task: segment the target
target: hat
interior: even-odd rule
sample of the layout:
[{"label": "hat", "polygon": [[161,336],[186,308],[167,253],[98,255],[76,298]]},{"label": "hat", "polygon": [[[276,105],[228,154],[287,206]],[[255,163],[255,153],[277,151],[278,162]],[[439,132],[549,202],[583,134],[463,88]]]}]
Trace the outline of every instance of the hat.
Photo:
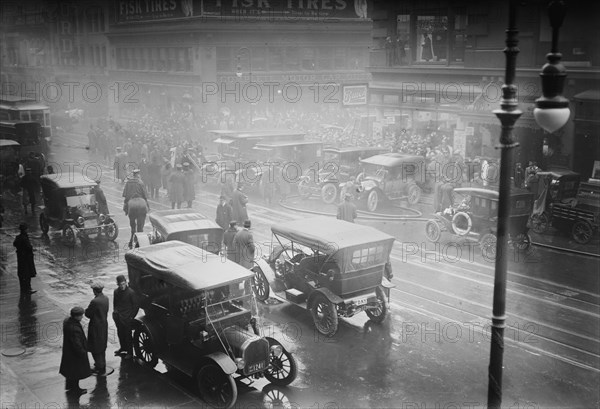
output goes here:
[{"label": "hat", "polygon": [[118,284],[123,283],[121,282],[126,282],[126,279],[124,275],[118,275],[116,279]]},{"label": "hat", "polygon": [[231,227],[235,227],[237,223],[237,221],[233,220],[229,222],[229,226]]},{"label": "hat", "polygon": [[100,179],[96,179],[95,182],[95,183],[99,185],[101,182],[101,180]]},{"label": "hat", "polygon": [[82,307],[76,306],[71,309],[70,312],[71,317],[73,317],[80,316],[84,314],[84,311]]},{"label": "hat", "polygon": [[27,230],[28,228],[28,224],[24,223],[22,223],[19,225],[19,229],[22,230]]},{"label": "hat", "polygon": [[102,290],[104,287],[103,283],[102,283],[98,281],[95,281],[91,283],[90,287],[95,290]]},{"label": "hat", "polygon": [[243,226],[245,228],[250,228],[251,226],[251,221],[249,220],[245,220]]},{"label": "hat", "polygon": [[226,200],[226,197],[224,195],[220,195],[219,199],[222,200]]}]

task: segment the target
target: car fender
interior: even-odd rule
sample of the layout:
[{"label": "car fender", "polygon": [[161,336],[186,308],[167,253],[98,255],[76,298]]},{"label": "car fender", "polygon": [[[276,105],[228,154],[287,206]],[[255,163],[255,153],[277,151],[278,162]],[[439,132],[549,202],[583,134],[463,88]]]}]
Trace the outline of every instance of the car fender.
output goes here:
[{"label": "car fender", "polygon": [[134,237],[139,245],[139,247],[144,247],[148,246],[152,244],[150,240],[149,234],[145,233],[135,233]]},{"label": "car fender", "polygon": [[267,280],[271,285],[275,280],[276,278],[275,273],[269,264],[262,258],[255,261],[255,267],[258,267],[263,273],[267,279]]},{"label": "car fender", "polygon": [[314,290],[310,294],[307,301],[307,308],[310,308],[311,305],[313,300],[317,294],[318,293],[323,294],[331,303],[335,304],[339,304],[343,302],[344,301],[342,298],[335,294],[330,290],[327,288],[323,287]]},{"label": "car fender", "polygon": [[226,354],[222,352],[216,352],[209,354],[205,355],[202,360],[198,363],[198,368],[201,366],[206,364],[211,361],[218,365],[227,375],[231,375],[237,371],[237,367],[234,361]]}]

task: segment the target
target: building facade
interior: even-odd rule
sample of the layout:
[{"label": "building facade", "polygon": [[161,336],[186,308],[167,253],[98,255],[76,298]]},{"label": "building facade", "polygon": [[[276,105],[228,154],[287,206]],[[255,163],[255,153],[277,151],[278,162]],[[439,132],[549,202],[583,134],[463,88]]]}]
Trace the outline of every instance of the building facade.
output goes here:
[{"label": "building facade", "polygon": [[[424,133],[435,131],[448,135],[456,148],[468,157],[487,156],[499,157],[496,146],[500,132],[500,122],[492,113],[500,104],[505,62],[504,50],[508,15],[508,1],[432,0],[393,2],[375,0],[373,15],[373,39],[369,70],[373,76],[370,85],[370,103],[378,121],[386,126],[411,129]],[[533,118],[534,100],[542,95],[539,74],[546,61],[545,56],[550,51],[551,31],[546,9],[548,1],[519,2],[518,10],[519,44],[520,52],[517,58],[517,82],[519,106],[523,114],[516,124],[514,134],[520,145],[515,159],[526,167],[529,161],[535,161],[544,168],[560,166],[572,167],[576,164],[585,179],[590,176],[594,161],[600,160],[598,149],[592,154],[581,150],[582,143],[590,148],[594,143],[580,141],[582,135],[597,139],[600,135],[597,123],[586,122],[587,132],[575,130],[584,123],[576,120],[580,110],[593,110],[592,117],[600,115],[597,102],[590,98],[578,99],[574,97],[583,92],[600,89],[600,34],[597,22],[600,15],[600,6],[594,2],[566,2],[569,6],[560,34],[559,47],[568,73],[564,95],[571,100],[571,121],[555,134],[549,134],[539,128]],[[584,95],[597,97],[598,93],[591,92]]]}]

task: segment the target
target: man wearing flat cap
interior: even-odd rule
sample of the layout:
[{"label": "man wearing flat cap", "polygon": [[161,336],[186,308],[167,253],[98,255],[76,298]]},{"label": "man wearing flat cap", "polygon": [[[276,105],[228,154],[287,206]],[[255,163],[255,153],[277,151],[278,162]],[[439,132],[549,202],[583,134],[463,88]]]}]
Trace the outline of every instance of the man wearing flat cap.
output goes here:
[{"label": "man wearing flat cap", "polygon": [[70,316],[63,321],[63,342],[62,355],[59,373],[66,378],[66,384],[65,388],[69,394],[83,394],[88,391],[79,387],[79,380],[89,377],[91,373],[88,352],[87,342],[81,322],[84,314],[83,308],[79,307],[73,307],[70,312]]},{"label": "man wearing flat cap", "polygon": [[235,250],[237,263],[250,270],[254,265],[255,251],[255,246],[253,240],[253,236],[250,230],[251,226],[250,220],[245,220],[243,226],[244,228],[235,235],[233,242],[233,246]]},{"label": "man wearing flat cap", "polygon": [[24,223],[19,224],[20,234],[16,236],[13,245],[16,249],[17,255],[17,274],[19,279],[21,295],[29,295],[37,292],[31,288],[31,278],[37,276],[35,264],[33,248],[27,235],[28,225]]},{"label": "man wearing flat cap", "polygon": [[106,375],[106,365],[105,352],[107,347],[108,329],[107,315],[109,308],[109,300],[103,293],[104,285],[100,282],[96,281],[91,284],[94,296],[85,312],[85,316],[90,319],[88,327],[88,349],[94,360],[94,368],[91,372],[100,375]]},{"label": "man wearing flat cap", "polygon": [[135,293],[132,289],[128,287],[126,277],[120,274],[117,278],[118,288],[114,290],[113,305],[113,318],[117,328],[117,332],[120,344],[120,349],[115,352],[116,355],[126,354],[125,359],[132,359],[132,322],[137,314],[139,309]]}]

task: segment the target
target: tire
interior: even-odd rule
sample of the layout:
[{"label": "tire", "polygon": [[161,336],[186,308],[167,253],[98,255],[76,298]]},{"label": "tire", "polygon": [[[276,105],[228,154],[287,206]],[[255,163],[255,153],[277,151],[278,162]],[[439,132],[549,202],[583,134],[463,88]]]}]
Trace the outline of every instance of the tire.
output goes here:
[{"label": "tire", "polygon": [[591,240],[593,235],[593,231],[592,227],[589,223],[585,221],[579,220],[574,223],[571,232],[572,237],[577,243],[582,244],[587,244]]},{"label": "tire", "polygon": [[380,199],[378,190],[372,189],[369,193],[366,200],[366,205],[367,209],[371,212],[375,212],[379,206]]},{"label": "tire", "polygon": [[338,317],[335,305],[330,302],[323,294],[318,293],[311,304],[310,309],[314,324],[319,333],[328,337],[334,336],[337,331],[339,323],[338,321]]},{"label": "tire", "polygon": [[441,229],[437,221],[435,220],[430,220],[426,222],[425,230],[426,238],[430,241],[434,243],[436,243],[440,240],[441,236]]},{"label": "tire", "polygon": [[270,288],[269,283],[266,277],[260,268],[256,266],[251,270],[255,273],[252,279],[252,288],[255,295],[258,300],[262,302],[266,301],[270,295]]},{"label": "tire", "polygon": [[520,233],[511,241],[513,242],[513,246],[516,250],[524,252],[528,251],[531,247],[531,239],[528,233]]},{"label": "tire", "polygon": [[297,364],[293,355],[280,345],[282,344],[276,343],[282,347],[282,354],[276,357],[271,351],[269,360],[270,365],[264,374],[267,380],[271,383],[277,386],[287,386],[295,380],[297,376]]},{"label": "tire", "polygon": [[62,232],[62,236],[64,244],[69,247],[74,247],[76,243],[76,239],[77,235],[75,229],[71,226],[64,226]]},{"label": "tire", "polygon": [[304,199],[308,199],[312,196],[310,185],[309,187],[310,182],[309,180],[303,179],[298,183],[298,194]]},{"label": "tire", "polygon": [[496,255],[496,249],[497,237],[491,233],[487,233],[481,238],[480,242],[480,246],[482,254],[485,258],[491,258],[495,259]]},{"label": "tire", "polygon": [[549,226],[549,221],[547,216],[544,212],[540,215],[532,215],[531,218],[531,227],[534,232],[539,233],[543,233],[547,231]]},{"label": "tire", "polygon": [[388,303],[385,295],[381,287],[376,287],[376,293],[379,304],[379,307],[376,309],[367,309],[366,313],[370,320],[376,323],[380,323],[384,321],[387,315],[388,309]]},{"label": "tire", "polygon": [[228,409],[234,405],[237,399],[237,388],[234,380],[232,376],[227,374],[216,364],[211,363],[200,367],[195,376],[196,386],[201,397],[210,407]]},{"label": "tire", "polygon": [[322,187],[321,192],[321,197],[324,203],[328,204],[332,204],[336,201],[338,194],[338,189],[336,185],[332,183],[327,183]]},{"label": "tire", "polygon": [[49,230],[49,225],[46,219],[46,216],[42,213],[41,215],[40,213],[39,220],[40,228],[43,234],[46,235],[48,234]]},{"label": "tire", "polygon": [[134,350],[137,357],[144,362],[144,364],[152,368],[156,366],[158,362],[158,357],[156,353],[155,347],[151,335],[145,327],[142,326],[135,329],[134,333],[133,342]]},{"label": "tire", "polygon": [[113,221],[110,225],[105,227],[104,231],[107,238],[111,241],[115,241],[118,236],[119,232],[119,229],[117,224]]},{"label": "tire", "polygon": [[[471,232],[472,226],[472,220],[468,213],[460,211],[453,215],[452,222],[452,228],[455,234],[459,236],[464,236]],[[462,228],[463,223],[460,218],[463,218],[467,224],[466,228]],[[458,226],[461,225],[461,227]]]},{"label": "tire", "polygon": [[421,193],[422,193],[421,189],[418,185],[414,184],[412,184],[408,186],[407,193],[407,200],[408,204],[413,205],[417,204],[419,201],[421,197]]}]

